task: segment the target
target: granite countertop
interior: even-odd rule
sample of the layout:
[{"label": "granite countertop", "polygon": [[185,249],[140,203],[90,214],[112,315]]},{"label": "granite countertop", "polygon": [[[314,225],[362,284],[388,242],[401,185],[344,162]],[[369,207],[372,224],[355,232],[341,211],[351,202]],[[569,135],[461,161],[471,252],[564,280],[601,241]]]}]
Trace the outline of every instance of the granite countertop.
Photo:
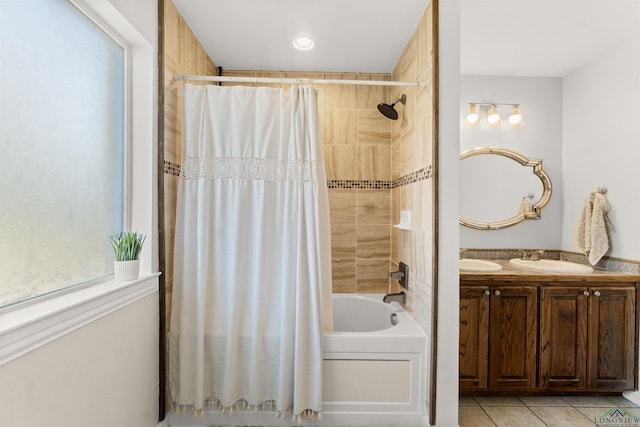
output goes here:
[{"label": "granite countertop", "polygon": [[542,272],[516,266],[510,263],[508,259],[485,259],[503,266],[502,270],[494,272],[484,272],[460,271],[460,279],[464,281],[471,280],[475,281],[480,280],[491,282],[496,281],[502,282],[506,281],[529,282],[578,282],[591,283],[612,282],[617,283],[640,282],[640,274],[637,274],[594,268],[593,272],[587,273]]}]

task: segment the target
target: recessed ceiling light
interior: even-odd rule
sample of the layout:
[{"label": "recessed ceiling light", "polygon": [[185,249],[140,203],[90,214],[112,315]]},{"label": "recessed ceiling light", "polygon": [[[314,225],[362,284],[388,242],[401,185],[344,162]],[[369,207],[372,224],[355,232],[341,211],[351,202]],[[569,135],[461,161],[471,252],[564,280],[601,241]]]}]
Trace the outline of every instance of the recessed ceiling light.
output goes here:
[{"label": "recessed ceiling light", "polygon": [[312,39],[310,37],[306,36],[297,36],[293,41],[293,45],[296,49],[306,51],[304,50],[309,50],[313,48],[314,47],[314,43]]}]

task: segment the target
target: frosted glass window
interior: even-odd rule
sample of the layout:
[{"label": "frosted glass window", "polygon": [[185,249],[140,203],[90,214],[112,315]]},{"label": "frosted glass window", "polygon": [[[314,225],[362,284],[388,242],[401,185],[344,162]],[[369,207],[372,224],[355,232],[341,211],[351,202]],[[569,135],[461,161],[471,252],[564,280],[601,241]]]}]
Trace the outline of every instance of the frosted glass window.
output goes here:
[{"label": "frosted glass window", "polygon": [[123,230],[124,220],[125,50],[67,0],[1,0],[0,5],[0,307],[113,274],[113,257],[107,235]]}]

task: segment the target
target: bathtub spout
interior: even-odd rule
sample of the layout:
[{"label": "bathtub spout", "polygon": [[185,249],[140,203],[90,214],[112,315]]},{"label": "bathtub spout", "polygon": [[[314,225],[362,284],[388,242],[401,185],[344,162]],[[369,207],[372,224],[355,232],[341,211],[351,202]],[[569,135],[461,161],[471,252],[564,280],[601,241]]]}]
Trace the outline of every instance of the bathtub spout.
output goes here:
[{"label": "bathtub spout", "polygon": [[390,294],[386,294],[383,299],[383,302],[388,303],[395,301],[404,304],[406,304],[406,295],[405,293],[401,291],[402,292]]}]

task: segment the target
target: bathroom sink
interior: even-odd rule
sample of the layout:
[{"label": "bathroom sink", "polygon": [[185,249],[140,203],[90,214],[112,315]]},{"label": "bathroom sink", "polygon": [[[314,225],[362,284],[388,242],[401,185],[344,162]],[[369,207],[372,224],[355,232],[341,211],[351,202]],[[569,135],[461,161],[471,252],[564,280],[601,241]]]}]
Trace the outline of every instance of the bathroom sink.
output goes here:
[{"label": "bathroom sink", "polygon": [[465,272],[494,272],[499,271],[503,268],[498,264],[490,261],[475,259],[470,259],[464,258],[459,260],[459,265],[460,271]]},{"label": "bathroom sink", "polygon": [[525,260],[518,258],[510,259],[510,264],[520,267],[526,268],[537,271],[563,273],[589,273],[593,271],[593,268],[589,266],[565,261],[545,259],[535,260]]}]

